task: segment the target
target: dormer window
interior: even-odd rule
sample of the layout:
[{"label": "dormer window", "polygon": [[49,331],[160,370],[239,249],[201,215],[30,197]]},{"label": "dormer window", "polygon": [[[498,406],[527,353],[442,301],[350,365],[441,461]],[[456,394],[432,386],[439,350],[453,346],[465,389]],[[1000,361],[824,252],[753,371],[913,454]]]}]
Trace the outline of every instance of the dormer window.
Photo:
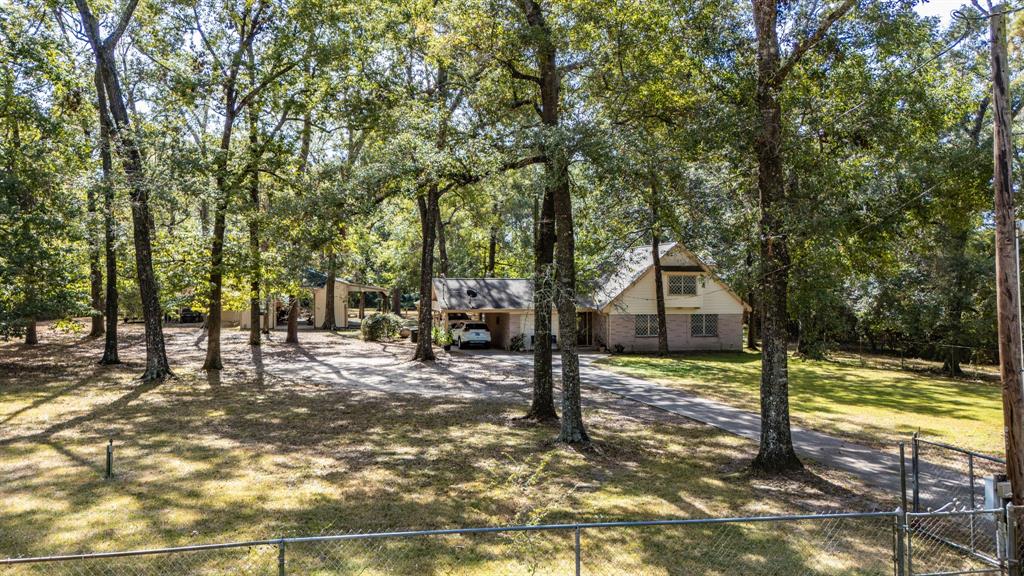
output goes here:
[{"label": "dormer window", "polygon": [[668,291],[669,295],[677,296],[688,295],[697,295],[697,277],[692,275],[686,275],[676,274],[674,275],[669,275],[668,282]]}]

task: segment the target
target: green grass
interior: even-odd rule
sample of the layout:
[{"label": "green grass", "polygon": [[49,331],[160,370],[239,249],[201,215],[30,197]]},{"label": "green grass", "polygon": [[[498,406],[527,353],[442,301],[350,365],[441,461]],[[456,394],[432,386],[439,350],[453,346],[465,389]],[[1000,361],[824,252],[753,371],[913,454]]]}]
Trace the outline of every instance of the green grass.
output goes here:
[{"label": "green grass", "polygon": [[[915,432],[979,451],[998,455],[1002,453],[1002,408],[1000,390],[997,383],[958,380],[922,373],[882,367],[862,366],[852,361],[814,361],[791,357],[789,362],[791,415],[795,423],[809,428],[853,438],[870,443],[889,446]],[[760,354],[744,352],[693,354],[666,357],[619,355],[600,361],[608,368],[751,410],[759,410]]]},{"label": "green grass", "polygon": [[[764,480],[743,472],[756,447],[734,435],[596,393],[585,415],[595,441],[594,450],[574,450],[551,442],[557,429],[518,421],[526,406],[510,402],[363,393],[354,389],[272,377],[255,380],[227,371],[221,380],[206,379],[187,363],[174,366],[180,377],[160,385],[139,385],[141,341],[134,332],[124,337],[134,345],[121,353],[132,366],[105,368],[94,365],[102,341],[74,340],[32,348],[0,344],[0,549],[0,557],[155,547],[344,532],[579,521],[724,516],[873,508],[859,485],[826,469],[779,480]],[[684,574],[715,561],[722,574],[744,572],[771,561],[823,574],[821,563],[834,562],[846,567],[828,573],[852,573],[866,552],[888,562],[890,529],[844,532],[849,548],[825,558],[807,534],[780,535],[767,525],[662,530],[587,532],[582,536],[593,566],[617,573]],[[409,541],[296,546],[288,551],[295,574],[490,574],[571,572],[571,533],[544,535],[449,537]],[[145,562],[155,563],[149,573],[236,573],[240,561],[276,567],[276,550],[252,549],[190,556],[197,566],[160,565],[164,557],[116,561],[128,573],[140,573]],[[202,361],[193,337],[171,333],[172,357]],[[103,480],[104,450],[108,438],[115,438],[115,479]],[[734,555],[710,558],[701,551],[727,540]],[[240,366],[247,360],[240,352],[225,364]],[[264,355],[284,344],[267,342]],[[331,345],[336,337],[324,335],[321,345]]]}]

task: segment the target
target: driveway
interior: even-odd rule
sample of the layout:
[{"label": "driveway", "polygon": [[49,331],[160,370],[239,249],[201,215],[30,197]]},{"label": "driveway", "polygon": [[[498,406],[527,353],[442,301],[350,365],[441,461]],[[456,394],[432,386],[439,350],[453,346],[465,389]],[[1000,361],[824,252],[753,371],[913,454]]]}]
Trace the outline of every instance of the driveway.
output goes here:
[{"label": "driveway", "polygon": [[[704,423],[758,443],[760,438],[760,413],[748,411],[639,378],[631,377],[602,368],[594,362],[608,355],[599,353],[585,352],[580,354],[580,371],[582,383],[659,409]],[[879,489],[898,494],[900,489],[900,460],[898,455],[822,433],[793,426],[792,431],[794,445],[799,456],[848,473]],[[922,506],[936,508],[963,495],[969,488],[968,478],[958,471],[922,461],[920,465],[921,477],[930,481],[919,488]],[[475,357],[486,364],[518,367],[529,376],[532,370],[532,354],[483,350],[479,351],[453,351],[452,357]],[[561,359],[556,351],[553,360],[557,377]]]},{"label": "driveway", "polygon": [[[299,346],[283,345],[284,333],[276,331],[264,347],[249,349],[244,332],[226,331],[223,346],[252,352],[253,362],[229,367],[235,376],[251,377],[250,370],[254,370],[257,379],[270,375],[286,381],[292,379],[346,387],[363,391],[461,398],[482,398],[526,402],[531,392],[533,354],[491,350],[454,350],[447,354],[438,350],[438,360],[432,366],[412,361],[413,345],[407,341],[388,343],[363,342],[357,338],[318,331],[302,331]],[[606,354],[586,351],[580,355],[580,372],[583,386],[608,392],[620,397],[713,426],[758,443],[760,432],[759,414],[641,379],[611,372],[594,363]],[[870,485],[897,494],[900,487],[900,463],[897,455],[819,432],[794,427],[791,433],[799,456],[854,475]],[[921,461],[921,475],[935,481],[921,488],[922,503],[937,505],[964,493],[967,482],[962,473]],[[198,364],[204,346],[201,330],[192,332],[196,340],[190,343]],[[169,339],[181,345],[184,331],[172,331]],[[557,383],[561,360],[556,351],[553,361]]]}]

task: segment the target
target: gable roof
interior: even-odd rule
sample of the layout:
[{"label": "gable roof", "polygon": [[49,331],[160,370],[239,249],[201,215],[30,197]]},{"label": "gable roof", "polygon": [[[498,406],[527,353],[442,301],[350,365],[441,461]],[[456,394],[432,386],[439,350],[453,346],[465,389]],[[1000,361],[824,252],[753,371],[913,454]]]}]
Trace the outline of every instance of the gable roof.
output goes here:
[{"label": "gable roof", "polygon": [[460,310],[499,309],[529,309],[533,307],[533,281],[529,279],[495,278],[433,278],[434,294],[437,300],[439,309]]},{"label": "gable roof", "polygon": [[[593,295],[594,307],[599,310],[611,303],[628,288],[637,282],[653,264],[653,252],[651,244],[628,249],[622,252],[618,262],[619,266],[602,280],[599,287]],[[663,257],[678,243],[668,242],[659,245],[659,256]]]},{"label": "gable roof", "polygon": [[[478,310],[533,309],[533,279],[495,278],[433,278],[433,292],[440,310]],[[580,308],[605,309],[642,278],[653,265],[652,245],[644,245],[623,251],[615,261],[616,268],[604,278],[590,300],[578,297],[577,304]],[[746,309],[750,309],[748,305],[714,274],[712,269],[691,252],[677,242],[667,242],[659,245],[659,255],[663,258],[673,250],[681,251],[728,294],[739,302]]]},{"label": "gable roof", "polygon": [[[326,286],[327,282],[327,274],[311,268],[307,268],[303,272],[300,282],[302,287],[311,288],[322,288]],[[371,291],[388,292],[385,288],[372,285],[356,283],[339,277],[335,278],[336,283],[345,284],[366,291]]]},{"label": "gable roof", "polygon": [[[617,299],[629,288],[638,282],[653,265],[652,245],[643,245],[624,251],[621,257],[621,266],[604,280],[595,294],[595,309],[603,310]],[[677,242],[667,242],[659,245],[659,257],[663,258],[670,252],[678,250],[688,257],[697,267],[746,310],[751,310],[750,306],[716,275],[713,269],[702,261],[698,256]]]}]

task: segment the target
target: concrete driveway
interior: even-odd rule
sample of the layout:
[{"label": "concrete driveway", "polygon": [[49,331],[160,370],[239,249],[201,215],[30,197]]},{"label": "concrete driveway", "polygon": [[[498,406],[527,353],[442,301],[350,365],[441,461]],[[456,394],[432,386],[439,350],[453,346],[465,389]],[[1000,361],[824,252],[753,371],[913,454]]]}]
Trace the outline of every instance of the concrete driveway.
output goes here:
[{"label": "concrete driveway", "polygon": [[[660,385],[650,381],[621,374],[602,368],[594,362],[609,355],[595,352],[580,353],[580,372],[583,385],[600,389],[659,409],[704,423],[756,442],[760,440],[760,415],[680,390]],[[900,491],[900,460],[898,454],[848,441],[838,437],[793,426],[792,432],[795,448],[800,456],[853,475],[870,485],[895,494]],[[963,495],[969,484],[967,477],[958,471],[921,461],[921,476],[930,481],[921,487],[921,503],[937,508]],[[453,357],[476,358],[491,365],[515,367],[524,372],[528,382],[532,369],[532,354],[491,350],[460,351],[452,352]],[[556,351],[553,360],[557,382],[561,359]]]}]

